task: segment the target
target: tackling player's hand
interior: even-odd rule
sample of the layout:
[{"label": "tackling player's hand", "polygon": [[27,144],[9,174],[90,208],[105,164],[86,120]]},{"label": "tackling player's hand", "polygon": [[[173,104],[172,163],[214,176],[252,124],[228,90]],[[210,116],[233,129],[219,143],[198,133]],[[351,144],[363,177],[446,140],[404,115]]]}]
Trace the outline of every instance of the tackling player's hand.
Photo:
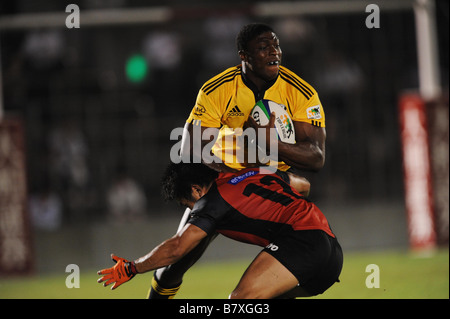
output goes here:
[{"label": "tackling player's hand", "polygon": [[137,273],[136,268],[134,262],[131,262],[123,258],[115,256],[116,255],[112,254],[111,255],[112,260],[116,263],[113,267],[106,269],[101,270],[96,273],[104,276],[97,280],[98,283],[106,282],[102,285],[105,287],[113,283],[115,284],[110,288],[113,290],[118,287],[122,284],[132,279]]}]

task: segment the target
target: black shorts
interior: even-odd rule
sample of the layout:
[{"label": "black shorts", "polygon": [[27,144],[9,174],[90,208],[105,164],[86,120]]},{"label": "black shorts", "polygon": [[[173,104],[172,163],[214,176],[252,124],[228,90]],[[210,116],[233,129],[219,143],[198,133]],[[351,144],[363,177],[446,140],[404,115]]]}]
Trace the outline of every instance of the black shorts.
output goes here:
[{"label": "black shorts", "polygon": [[324,292],[336,282],[339,282],[339,277],[343,263],[343,255],[342,250],[336,238],[332,237],[320,230],[307,230],[295,231],[291,229],[281,233],[266,247],[262,250],[270,254],[286,267],[297,279],[302,288],[312,295],[320,294]]}]

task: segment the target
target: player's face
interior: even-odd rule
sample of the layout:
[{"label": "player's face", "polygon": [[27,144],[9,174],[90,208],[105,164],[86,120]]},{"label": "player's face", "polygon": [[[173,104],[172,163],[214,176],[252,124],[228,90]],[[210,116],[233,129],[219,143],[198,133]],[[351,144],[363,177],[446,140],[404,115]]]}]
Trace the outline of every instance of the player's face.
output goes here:
[{"label": "player's face", "polygon": [[241,57],[246,64],[246,66],[255,76],[260,78],[265,81],[270,81],[278,77],[279,67],[281,63],[282,52],[279,44],[279,40],[275,33],[271,32],[265,32],[255,38],[248,43],[248,50]]},{"label": "player's face", "polygon": [[209,191],[209,186],[203,186],[195,185],[195,184],[191,186],[191,197],[192,198],[188,199],[183,198],[179,199],[180,204],[191,209],[192,210],[196,202]]},{"label": "player's face", "polygon": [[196,201],[188,200],[183,198],[179,200],[179,203],[183,206],[190,208],[192,210],[194,205]]}]

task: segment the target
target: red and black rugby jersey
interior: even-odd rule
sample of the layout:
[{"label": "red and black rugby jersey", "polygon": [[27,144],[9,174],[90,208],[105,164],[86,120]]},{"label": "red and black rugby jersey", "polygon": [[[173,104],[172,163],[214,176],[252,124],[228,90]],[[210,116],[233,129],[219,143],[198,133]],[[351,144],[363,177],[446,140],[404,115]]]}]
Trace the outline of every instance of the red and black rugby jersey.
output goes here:
[{"label": "red and black rugby jersey", "polygon": [[258,168],[242,170],[238,173],[221,173],[206,194],[194,205],[189,223],[197,226],[209,234],[217,232],[236,240],[262,246],[268,245],[279,232],[306,230],[322,230],[331,236],[335,237],[330,228],[327,219],[316,205],[309,201],[275,174],[262,174]]}]

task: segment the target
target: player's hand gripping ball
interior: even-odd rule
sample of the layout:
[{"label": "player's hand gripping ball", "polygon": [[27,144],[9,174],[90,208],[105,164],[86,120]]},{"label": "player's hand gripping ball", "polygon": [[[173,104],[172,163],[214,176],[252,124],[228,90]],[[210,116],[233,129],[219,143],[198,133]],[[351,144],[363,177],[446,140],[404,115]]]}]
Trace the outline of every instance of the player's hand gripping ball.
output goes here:
[{"label": "player's hand gripping ball", "polygon": [[269,124],[270,120],[271,113],[275,112],[275,120],[274,125],[277,133],[278,139],[282,142],[291,144],[295,144],[295,133],[292,119],[287,112],[285,106],[277,103],[270,100],[263,99],[263,100],[258,101],[252,110],[250,115],[258,125],[265,126]]},{"label": "player's hand gripping ball", "polygon": [[104,282],[103,286],[105,287],[113,283],[115,284],[110,288],[113,290],[120,286],[122,284],[132,279],[137,273],[136,268],[134,262],[131,262],[123,258],[115,256],[116,255],[112,254],[111,255],[112,260],[116,263],[113,267],[101,270],[96,273],[99,275],[105,275],[96,281],[100,283]]}]

